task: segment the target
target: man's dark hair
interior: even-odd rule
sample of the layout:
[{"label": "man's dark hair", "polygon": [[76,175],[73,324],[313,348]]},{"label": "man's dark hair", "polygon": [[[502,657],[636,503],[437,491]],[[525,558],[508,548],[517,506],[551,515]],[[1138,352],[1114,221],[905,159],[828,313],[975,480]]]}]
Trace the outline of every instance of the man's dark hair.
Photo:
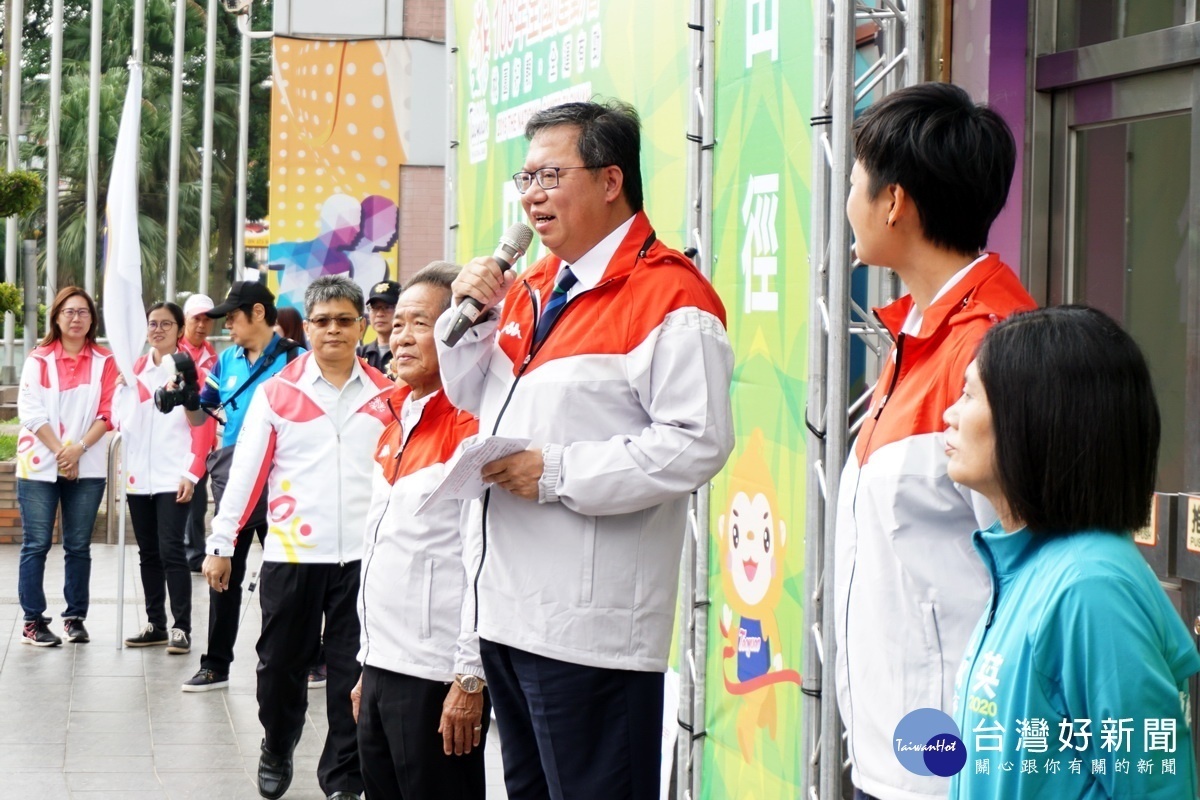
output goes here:
[{"label": "man's dark hair", "polygon": [[593,168],[615,165],[623,172],[623,195],[635,213],[643,209],[643,187],[640,166],[640,119],[634,107],[617,99],[603,102],[573,102],[551,107],[535,113],[528,121],[525,131],[526,139],[531,140],[544,129],[567,125],[578,127],[578,152],[582,160],[582,166]]},{"label": "man's dark hair", "polygon": [[254,307],[256,305],[262,305],[264,309],[264,322],[268,327],[272,327],[276,324],[278,311],[274,303],[259,303],[246,304],[239,306],[237,310],[245,314],[248,320],[252,320]]},{"label": "man's dark hair", "polygon": [[1147,364],[1135,341],[1104,312],[1085,306],[1061,306],[1020,313],[996,325],[986,335],[978,351],[976,365],[991,409],[999,484],[1012,513],[1038,535],[1059,534],[1090,530],[1130,531],[1147,521],[1155,482],[1160,435],[1160,416]]},{"label": "man's dark hair", "polygon": [[873,200],[886,185],[899,184],[914,201],[925,237],[934,244],[960,253],[976,255],[986,247],[989,229],[1005,205],[1015,165],[1016,147],[1010,128],[994,110],[974,103],[962,88],[946,83],[924,83],[894,91],[868,108],[854,124],[854,153],[869,177],[868,194]]}]

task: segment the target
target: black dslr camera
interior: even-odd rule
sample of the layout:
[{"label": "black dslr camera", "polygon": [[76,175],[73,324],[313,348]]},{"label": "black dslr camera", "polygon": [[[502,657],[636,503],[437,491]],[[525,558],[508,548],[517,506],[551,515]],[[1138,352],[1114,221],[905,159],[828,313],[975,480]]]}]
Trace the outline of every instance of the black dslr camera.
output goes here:
[{"label": "black dslr camera", "polygon": [[163,387],[156,390],[153,398],[155,406],[161,413],[168,413],[180,405],[190,411],[200,410],[200,389],[195,364],[187,353],[176,353],[171,355],[177,377],[175,388]]}]

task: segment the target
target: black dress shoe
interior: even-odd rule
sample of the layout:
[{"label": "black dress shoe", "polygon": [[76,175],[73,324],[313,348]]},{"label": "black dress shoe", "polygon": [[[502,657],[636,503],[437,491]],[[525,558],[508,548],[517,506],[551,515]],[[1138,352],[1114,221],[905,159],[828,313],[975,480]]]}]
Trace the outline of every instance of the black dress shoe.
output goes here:
[{"label": "black dress shoe", "polygon": [[340,791],[329,795],[327,800],[361,800],[360,795],[358,794],[346,791]]},{"label": "black dress shoe", "polygon": [[276,800],[284,795],[290,786],[293,776],[293,759],[291,750],[285,755],[274,754],[265,747],[265,739],[262,745],[258,771],[258,789],[261,796],[270,800]]}]

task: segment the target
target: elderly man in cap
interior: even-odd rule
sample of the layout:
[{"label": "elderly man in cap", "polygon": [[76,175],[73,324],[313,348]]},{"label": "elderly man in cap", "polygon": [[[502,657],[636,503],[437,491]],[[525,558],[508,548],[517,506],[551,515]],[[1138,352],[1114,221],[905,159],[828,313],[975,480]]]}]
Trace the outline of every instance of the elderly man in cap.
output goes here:
[{"label": "elderly man in cap", "polygon": [[389,338],[392,332],[393,318],[400,291],[400,284],[392,280],[384,280],[372,286],[367,301],[367,308],[370,325],[375,334],[375,342],[360,345],[357,350],[357,355],[365,360],[369,365],[386,374],[388,365],[393,357],[389,347]]},{"label": "elderly man in cap", "polygon": [[[204,312],[210,319],[225,317],[232,345],[220,354],[204,382],[200,400],[201,408],[210,410],[224,420],[224,429],[219,449],[210,454],[207,465],[218,515],[220,509],[237,440],[248,408],[259,387],[304,351],[298,345],[282,338],[273,329],[277,316],[273,293],[254,280],[233,283],[225,302]],[[228,676],[238,629],[242,583],[250,544],[256,532],[261,540],[266,534],[266,502],[259,498],[242,521],[237,550],[231,554],[232,566],[225,591],[210,591],[208,647],[196,674],[182,685],[183,692],[202,692],[228,687]],[[206,410],[187,411],[192,425],[203,425],[208,418]]]},{"label": "elderly man in cap", "polygon": [[[183,332],[178,342],[179,350],[190,356],[197,368],[199,380],[202,386],[217,359],[216,351],[208,340],[214,322],[206,313],[214,307],[214,303],[208,295],[196,293],[188,297],[184,305],[185,322]],[[187,523],[185,527],[185,553],[189,569],[199,574],[204,559],[205,519],[208,503],[208,475],[206,474],[195,484]]]}]

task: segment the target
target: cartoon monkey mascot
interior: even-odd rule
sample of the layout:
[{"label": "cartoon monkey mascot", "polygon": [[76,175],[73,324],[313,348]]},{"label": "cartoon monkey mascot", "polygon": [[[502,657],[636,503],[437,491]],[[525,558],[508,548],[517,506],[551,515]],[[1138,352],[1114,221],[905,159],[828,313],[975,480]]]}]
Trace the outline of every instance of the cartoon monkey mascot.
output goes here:
[{"label": "cartoon monkey mascot", "polygon": [[784,555],[787,547],[785,522],[777,517],[777,504],[773,481],[762,454],[764,437],[758,428],[752,432],[748,446],[736,462],[731,475],[729,512],[719,518],[721,577],[726,603],[722,609],[721,632],[728,642],[724,650],[726,659],[736,657],[736,680],[730,677],[728,666],[725,671],[726,691],[741,698],[736,727],[740,748],[746,763],[751,763],[757,729],[763,727],[774,740],[778,723],[775,684],[784,681],[799,683],[799,675],[793,670],[784,670],[776,610],[782,594]]}]

